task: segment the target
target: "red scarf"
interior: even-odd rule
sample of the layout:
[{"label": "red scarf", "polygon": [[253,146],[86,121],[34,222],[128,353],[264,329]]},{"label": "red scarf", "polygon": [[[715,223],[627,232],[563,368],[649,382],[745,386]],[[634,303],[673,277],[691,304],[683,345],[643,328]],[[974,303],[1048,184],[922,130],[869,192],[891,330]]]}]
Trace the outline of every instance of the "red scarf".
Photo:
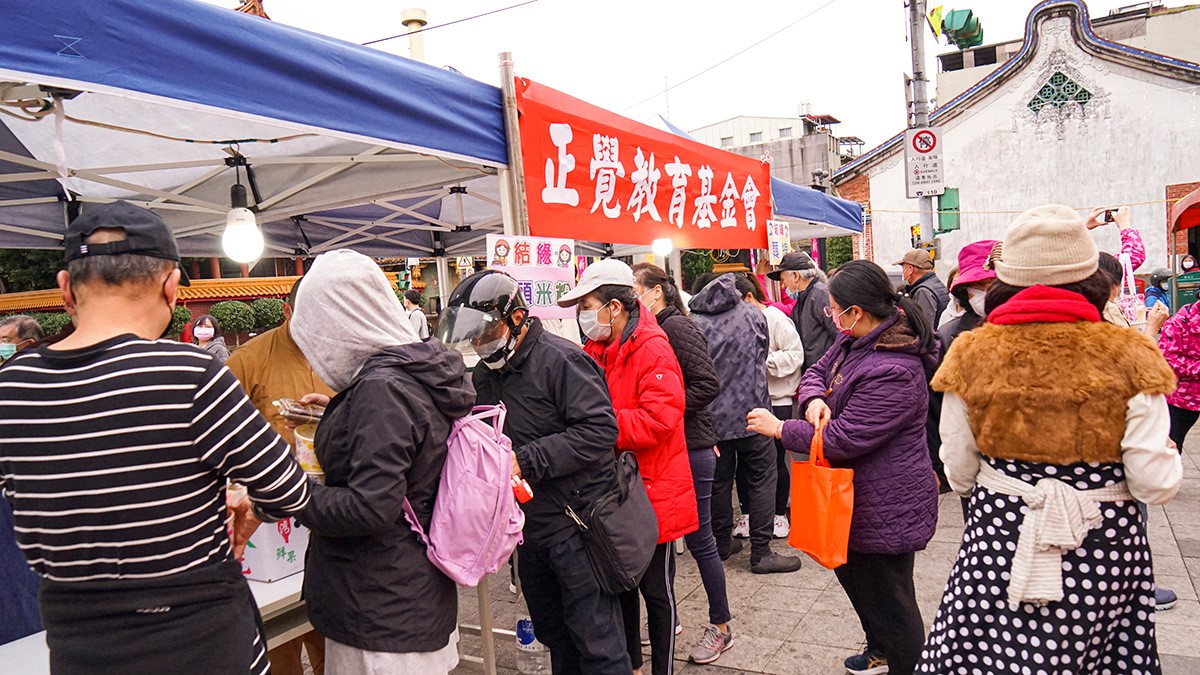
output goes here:
[{"label": "red scarf", "polygon": [[1072,323],[1085,321],[1101,322],[1100,311],[1080,294],[1062,289],[1040,285],[1035,285],[1019,292],[1011,299],[988,315],[987,321],[994,324],[1007,325],[1035,323]]}]

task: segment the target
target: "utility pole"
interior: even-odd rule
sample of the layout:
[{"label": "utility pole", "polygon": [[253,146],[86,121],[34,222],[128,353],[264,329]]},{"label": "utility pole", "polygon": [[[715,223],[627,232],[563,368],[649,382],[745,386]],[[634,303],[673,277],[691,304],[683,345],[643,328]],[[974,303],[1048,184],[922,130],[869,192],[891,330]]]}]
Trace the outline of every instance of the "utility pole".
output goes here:
[{"label": "utility pole", "polygon": [[419,32],[428,24],[426,11],[418,8],[402,9],[401,21],[409,34],[408,38],[409,42],[410,56],[413,60],[424,62],[423,36]]},{"label": "utility pole", "polygon": [[[925,72],[926,57],[925,52],[924,24],[926,20],[926,0],[908,0],[909,18],[909,32],[912,60],[912,128],[923,128],[929,126],[929,98],[927,94],[927,80]],[[920,242],[925,243],[932,241],[933,219],[933,201],[931,196],[918,197],[918,203],[920,230]]]}]

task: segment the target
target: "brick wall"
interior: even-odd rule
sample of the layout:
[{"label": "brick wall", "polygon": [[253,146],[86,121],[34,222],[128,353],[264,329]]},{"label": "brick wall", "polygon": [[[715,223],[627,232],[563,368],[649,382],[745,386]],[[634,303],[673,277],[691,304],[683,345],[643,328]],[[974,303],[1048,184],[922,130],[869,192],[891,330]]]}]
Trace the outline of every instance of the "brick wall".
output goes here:
[{"label": "brick wall", "polygon": [[1176,232],[1173,236],[1170,232],[1170,214],[1175,202],[1197,189],[1200,189],[1200,182],[1193,182],[1166,186],[1167,206],[1166,210],[1168,221],[1166,225],[1167,229],[1168,247],[1174,255],[1184,255],[1188,253],[1187,246],[1187,231]]},{"label": "brick wall", "polygon": [[[864,210],[868,210],[870,206],[870,177],[866,174],[860,174],[837,186],[836,191],[838,197],[862,204]],[[864,251],[866,260],[874,260],[873,239],[872,233],[873,223],[869,223],[864,228],[863,235],[853,235],[853,248],[855,257],[859,257],[859,252]]]}]

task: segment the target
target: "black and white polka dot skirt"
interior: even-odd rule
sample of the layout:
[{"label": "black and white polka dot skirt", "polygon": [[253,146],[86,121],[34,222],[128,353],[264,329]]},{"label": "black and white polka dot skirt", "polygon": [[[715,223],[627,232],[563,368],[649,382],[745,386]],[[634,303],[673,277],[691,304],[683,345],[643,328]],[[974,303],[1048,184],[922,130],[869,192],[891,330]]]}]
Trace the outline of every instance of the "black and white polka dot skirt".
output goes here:
[{"label": "black and white polka dot skirt", "polygon": [[[1080,548],[1063,555],[1064,599],[1044,606],[1023,603],[1013,612],[1007,602],[1009,571],[1016,548],[1019,527],[1028,508],[1019,497],[998,494],[977,485],[972,496],[960,550],[926,643],[917,673],[1069,675],[1128,675],[1161,673],[1154,629],[1155,601],[1151,558],[1145,525],[1137,501],[1100,503],[1104,523],[1092,530]],[[1080,463],[1062,466],[983,458],[999,471],[1032,484],[1045,477],[1056,477],[1083,491],[1108,486],[1125,480],[1121,464]]]}]

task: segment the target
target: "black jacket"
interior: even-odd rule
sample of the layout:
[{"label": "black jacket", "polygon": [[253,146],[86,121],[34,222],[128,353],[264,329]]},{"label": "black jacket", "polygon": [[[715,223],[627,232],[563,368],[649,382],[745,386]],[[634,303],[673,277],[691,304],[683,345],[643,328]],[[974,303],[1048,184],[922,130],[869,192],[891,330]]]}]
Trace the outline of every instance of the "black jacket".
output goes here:
[{"label": "black jacket", "polygon": [[386,349],[368,359],[355,381],[333,398],[316,433],[315,450],[326,476],[325,486],[317,486],[299,521],[312,529],[304,580],[304,594],[312,624],[325,637],[366,651],[427,652],[446,647],[457,620],[456,585],[428,561],[425,548],[401,514],[406,494],[423,526],[428,529],[447,451],[446,440],[454,420],[469,413],[476,397],[461,357],[433,339],[420,342]]},{"label": "black jacket", "polygon": [[798,297],[790,315],[801,338],[805,356],[802,370],[806,371],[820,360],[832,345],[838,333],[830,317],[824,314],[825,308],[829,306],[829,292],[826,284],[815,279]]},{"label": "black jacket", "polygon": [[917,302],[929,320],[929,327],[936,328],[939,319],[950,302],[949,293],[944,284],[934,272],[928,272],[915,282],[906,286],[903,293]]},{"label": "black jacket", "polygon": [[706,339],[693,322],[673,306],[668,306],[656,315],[657,321],[666,334],[681,368],[686,397],[684,423],[688,449],[708,449],[716,444],[716,436],[708,406],[717,397],[721,390],[720,382],[708,350]]},{"label": "black jacket", "polygon": [[545,548],[566,540],[578,529],[563,510],[567,503],[578,513],[612,488],[615,480],[614,461],[617,432],[616,420],[603,371],[578,345],[545,331],[540,321],[532,317],[524,339],[505,367],[496,371],[482,366],[475,368],[473,378],[480,405],[493,405],[502,401],[508,409],[504,432],[511,438],[523,478],[529,482],[535,497],[521,506],[525,514],[524,545]]},{"label": "black jacket", "polygon": [[721,391],[709,406],[718,441],[734,440],[754,435],[746,430],[748,413],[755,408],[770,408],[766,363],[769,350],[769,333],[763,312],[743,301],[736,289],[733,274],[724,274],[711,282],[692,298],[689,304],[696,326],[706,338],[712,360],[722,385]]}]

